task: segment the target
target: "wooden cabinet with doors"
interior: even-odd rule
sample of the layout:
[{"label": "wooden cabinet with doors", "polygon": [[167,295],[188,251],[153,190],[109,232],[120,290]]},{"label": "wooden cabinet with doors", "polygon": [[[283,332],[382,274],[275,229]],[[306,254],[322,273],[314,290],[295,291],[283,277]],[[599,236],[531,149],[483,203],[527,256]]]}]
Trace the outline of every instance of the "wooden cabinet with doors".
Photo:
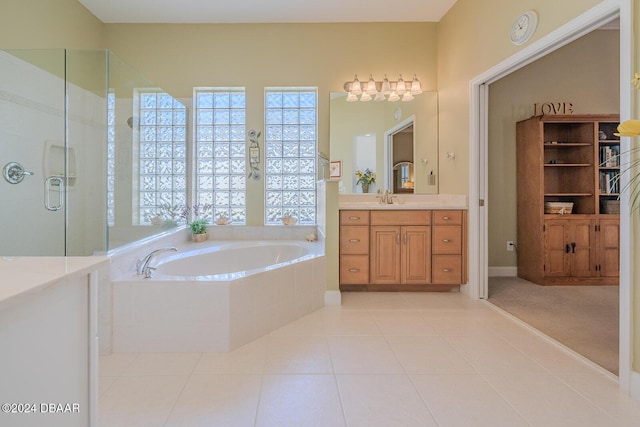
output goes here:
[{"label": "wooden cabinet with doors", "polygon": [[466,282],[466,212],[462,210],[355,210],[351,211],[343,210],[340,214],[340,290],[447,290]]},{"label": "wooden cabinet with doors", "polygon": [[426,284],[431,282],[431,211],[371,211],[371,239],[370,284]]},{"label": "wooden cabinet with doors", "polygon": [[[610,208],[619,194],[617,186],[619,143],[613,134],[619,120],[617,115],[574,115],[568,116],[538,116],[517,123],[517,172],[518,276],[541,285],[614,285],[618,283],[619,229],[618,211]],[[552,204],[570,203],[570,210],[552,210]]]}]

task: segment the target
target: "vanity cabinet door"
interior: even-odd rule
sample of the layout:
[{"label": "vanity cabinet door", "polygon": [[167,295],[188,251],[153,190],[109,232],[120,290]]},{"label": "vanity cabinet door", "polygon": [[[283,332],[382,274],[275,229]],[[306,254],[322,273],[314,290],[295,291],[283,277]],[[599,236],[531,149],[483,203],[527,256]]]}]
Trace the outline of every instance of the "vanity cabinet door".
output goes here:
[{"label": "vanity cabinet door", "polygon": [[340,253],[344,255],[347,254],[368,254],[369,250],[369,228],[360,226],[342,226],[340,229]]},{"label": "vanity cabinet door", "polygon": [[370,271],[371,275],[370,280],[372,284],[399,284],[401,277],[401,244],[401,227],[395,226],[371,226],[371,232]]},{"label": "vanity cabinet door", "polygon": [[401,283],[406,284],[425,284],[430,283],[431,275],[431,226],[405,226],[401,228],[402,238],[402,250],[401,256],[402,262],[401,279]]}]

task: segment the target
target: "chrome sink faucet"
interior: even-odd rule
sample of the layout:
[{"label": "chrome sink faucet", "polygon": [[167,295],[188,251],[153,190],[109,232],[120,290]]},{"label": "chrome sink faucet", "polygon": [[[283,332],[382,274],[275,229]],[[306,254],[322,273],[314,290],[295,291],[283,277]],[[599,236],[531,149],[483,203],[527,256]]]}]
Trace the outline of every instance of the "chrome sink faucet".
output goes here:
[{"label": "chrome sink faucet", "polygon": [[177,248],[173,247],[168,247],[166,248],[161,248],[153,251],[146,255],[144,258],[137,260],[136,267],[136,271],[138,275],[144,275],[144,278],[151,278],[151,272],[156,269],[149,265],[152,259],[159,253],[172,251],[173,252],[177,252]]},{"label": "chrome sink faucet", "polygon": [[380,204],[393,204],[393,200],[394,196],[389,189],[386,189],[382,195],[377,195],[376,198],[378,198]]}]

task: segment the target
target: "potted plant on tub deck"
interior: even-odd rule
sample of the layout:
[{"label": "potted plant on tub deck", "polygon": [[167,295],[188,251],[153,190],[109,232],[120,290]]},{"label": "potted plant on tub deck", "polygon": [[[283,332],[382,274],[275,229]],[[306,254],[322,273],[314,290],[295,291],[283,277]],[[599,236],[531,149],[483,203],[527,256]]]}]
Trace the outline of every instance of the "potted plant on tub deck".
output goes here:
[{"label": "potted plant on tub deck", "polygon": [[197,204],[190,207],[186,207],[183,211],[182,216],[187,222],[192,232],[192,240],[195,242],[202,242],[207,240],[208,238],[207,228],[209,224],[208,220],[206,218],[212,206],[208,204],[201,205]]}]

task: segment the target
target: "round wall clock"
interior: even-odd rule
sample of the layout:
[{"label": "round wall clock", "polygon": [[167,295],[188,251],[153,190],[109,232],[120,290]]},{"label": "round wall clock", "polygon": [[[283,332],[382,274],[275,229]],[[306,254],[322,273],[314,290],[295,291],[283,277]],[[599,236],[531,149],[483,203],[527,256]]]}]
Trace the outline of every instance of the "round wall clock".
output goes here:
[{"label": "round wall clock", "polygon": [[536,29],[538,21],[538,17],[536,11],[527,11],[516,18],[511,26],[509,34],[511,42],[517,45],[521,45],[527,42],[532,36]]}]

